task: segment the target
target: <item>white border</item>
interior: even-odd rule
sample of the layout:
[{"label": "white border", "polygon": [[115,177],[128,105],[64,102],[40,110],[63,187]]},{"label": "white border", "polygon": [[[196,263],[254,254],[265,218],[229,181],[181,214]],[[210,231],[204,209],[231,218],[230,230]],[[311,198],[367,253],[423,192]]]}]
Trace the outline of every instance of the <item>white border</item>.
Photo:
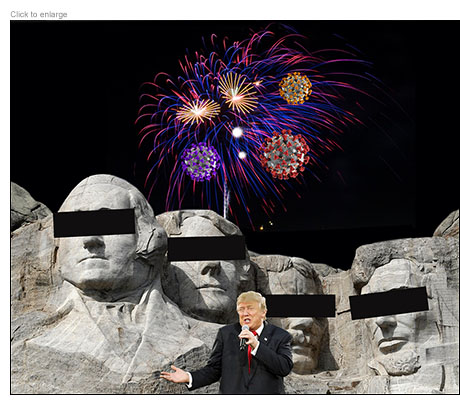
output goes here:
[{"label": "white border", "polygon": [[[2,0],[0,7],[0,42],[2,58],[1,69],[1,87],[0,123],[1,127],[0,162],[1,210],[0,220],[2,279],[3,286],[1,320],[2,325],[1,356],[2,369],[0,391],[2,398],[9,402],[22,403],[41,402],[49,404],[66,402],[66,404],[111,402],[122,403],[134,401],[138,403],[176,403],[180,402],[205,404],[217,401],[226,403],[243,402],[254,399],[258,403],[271,401],[273,397],[262,396],[249,398],[247,397],[185,396],[171,395],[126,397],[122,396],[10,396],[9,355],[9,284],[9,238],[6,230],[9,222],[10,158],[10,111],[9,107],[10,87],[10,36],[9,21],[21,19],[28,20],[41,18],[32,18],[29,12],[56,12],[67,13],[67,20],[248,20],[460,20],[460,0],[416,1],[392,0],[381,1],[365,0],[322,0],[318,1],[268,0],[263,1],[237,0],[230,1],[214,0],[195,1],[191,0],[109,1],[57,1],[24,1]],[[369,402],[387,404],[388,400],[400,400],[422,403],[434,400],[431,396],[393,396],[389,398],[375,395],[357,396],[319,396],[291,395],[287,399],[291,404],[303,403],[313,400],[317,404],[340,401],[341,405],[348,401],[367,403]],[[12,11],[29,11],[27,18],[12,18]],[[456,396],[438,398],[443,402],[452,402]],[[20,155],[13,158],[20,159]]]}]

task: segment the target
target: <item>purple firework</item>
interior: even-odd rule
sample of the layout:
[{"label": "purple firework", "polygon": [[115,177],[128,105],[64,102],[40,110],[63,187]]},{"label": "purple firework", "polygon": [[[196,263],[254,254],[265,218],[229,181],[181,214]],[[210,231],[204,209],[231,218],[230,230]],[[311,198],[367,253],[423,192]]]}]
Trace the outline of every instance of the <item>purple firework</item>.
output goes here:
[{"label": "purple firework", "polygon": [[220,166],[220,159],[215,148],[212,146],[207,146],[202,141],[198,145],[192,144],[192,146],[184,151],[181,164],[183,169],[193,180],[200,181],[209,180],[215,176]]},{"label": "purple firework", "polygon": [[[359,73],[361,69],[370,65],[348,50],[328,49],[311,52],[304,47],[305,37],[293,32],[279,36],[269,28],[254,33],[247,39],[228,44],[225,38],[221,46],[213,35],[210,50],[187,55],[180,63],[180,74],[176,77],[159,72],[152,82],[144,83],[140,109],[136,123],[141,126],[139,147],[149,140],[151,149],[147,159],[151,164],[144,186],[149,189],[149,198],[158,180],[164,177],[164,171],[169,172],[168,192],[165,201],[165,210],[180,209],[186,192],[196,193],[195,184],[190,187],[190,178],[202,182],[201,192],[203,204],[220,206],[219,196],[231,190],[236,204],[243,208],[252,224],[248,208],[252,199],[269,216],[273,215],[279,205],[283,206],[283,194],[294,191],[293,181],[300,185],[304,184],[303,174],[290,182],[280,182],[264,169],[260,157],[260,149],[275,131],[279,133],[287,128],[302,136],[309,148],[310,166],[305,170],[306,175],[316,177],[315,169],[324,165],[322,155],[340,147],[339,139],[349,125],[362,124],[361,117],[356,114],[359,97],[374,98],[363,89],[368,88],[369,78]],[[280,84],[285,77],[297,73],[309,78],[309,98],[305,103],[293,105],[288,103],[280,94]],[[241,128],[241,136],[233,135],[236,128]],[[227,208],[232,215],[232,207],[223,207],[223,212]]]}]

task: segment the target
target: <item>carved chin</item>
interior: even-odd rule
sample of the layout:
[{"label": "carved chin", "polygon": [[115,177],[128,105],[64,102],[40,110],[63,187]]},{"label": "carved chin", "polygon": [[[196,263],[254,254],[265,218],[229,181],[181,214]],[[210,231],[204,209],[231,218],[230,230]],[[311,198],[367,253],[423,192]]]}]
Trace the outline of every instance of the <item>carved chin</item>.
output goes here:
[{"label": "carved chin", "polygon": [[229,297],[226,291],[221,289],[209,289],[207,288],[198,290],[199,292],[198,307],[205,309],[213,311],[220,311],[224,310],[224,311],[228,308],[233,308],[233,302],[232,297]]},{"label": "carved chin", "polygon": [[71,280],[72,283],[82,290],[109,290],[114,289],[117,280],[113,278],[109,277],[104,273],[104,269],[94,269],[91,271],[86,271],[81,274],[76,280]]},{"label": "carved chin", "polygon": [[316,367],[316,362],[312,357],[304,355],[293,353],[293,363],[294,363],[292,371],[297,374],[311,374],[312,372]]},{"label": "carved chin", "polygon": [[411,350],[402,351],[379,357],[375,360],[382,365],[390,376],[396,376],[409,375],[415,373],[421,366],[419,362],[419,355]]},{"label": "carved chin", "polygon": [[215,306],[211,308],[209,307],[202,306],[200,307],[195,307],[190,309],[189,314],[193,317],[203,320],[219,323],[223,323],[226,314],[224,309],[220,306]]}]

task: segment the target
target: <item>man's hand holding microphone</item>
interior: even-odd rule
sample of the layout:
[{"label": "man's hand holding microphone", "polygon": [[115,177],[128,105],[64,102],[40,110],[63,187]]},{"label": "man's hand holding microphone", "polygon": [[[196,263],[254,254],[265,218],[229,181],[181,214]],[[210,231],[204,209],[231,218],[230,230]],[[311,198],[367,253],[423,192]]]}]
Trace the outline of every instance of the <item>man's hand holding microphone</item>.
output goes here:
[{"label": "man's hand holding microphone", "polygon": [[257,347],[258,341],[257,337],[250,331],[248,326],[247,325],[243,325],[241,333],[237,336],[241,339],[240,344],[240,350],[244,350],[247,345],[249,344],[253,350]]}]

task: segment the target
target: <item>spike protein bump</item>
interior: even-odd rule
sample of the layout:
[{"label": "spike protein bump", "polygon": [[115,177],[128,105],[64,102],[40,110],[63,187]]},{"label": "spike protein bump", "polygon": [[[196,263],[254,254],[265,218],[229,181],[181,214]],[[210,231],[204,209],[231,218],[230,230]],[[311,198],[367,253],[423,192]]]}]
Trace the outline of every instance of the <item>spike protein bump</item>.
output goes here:
[{"label": "spike protein bump", "polygon": [[220,159],[215,148],[212,146],[207,146],[203,143],[199,143],[198,145],[193,144],[192,146],[184,151],[181,164],[183,169],[193,180],[202,182],[206,180],[209,180],[215,176],[220,166]]},{"label": "spike protein bump", "polygon": [[293,72],[295,73],[290,73],[285,77],[282,80],[279,85],[280,89],[280,95],[290,104],[302,104],[308,99],[312,92],[311,88],[312,86],[310,81],[306,75],[302,75],[298,72]]},{"label": "spike protein bump", "polygon": [[273,137],[265,142],[261,149],[263,152],[260,156],[262,166],[276,179],[285,180],[297,177],[299,173],[304,171],[309,159],[308,153],[310,149],[305,140],[301,135],[297,135],[293,136],[291,130],[282,130],[281,134],[273,131]]}]

